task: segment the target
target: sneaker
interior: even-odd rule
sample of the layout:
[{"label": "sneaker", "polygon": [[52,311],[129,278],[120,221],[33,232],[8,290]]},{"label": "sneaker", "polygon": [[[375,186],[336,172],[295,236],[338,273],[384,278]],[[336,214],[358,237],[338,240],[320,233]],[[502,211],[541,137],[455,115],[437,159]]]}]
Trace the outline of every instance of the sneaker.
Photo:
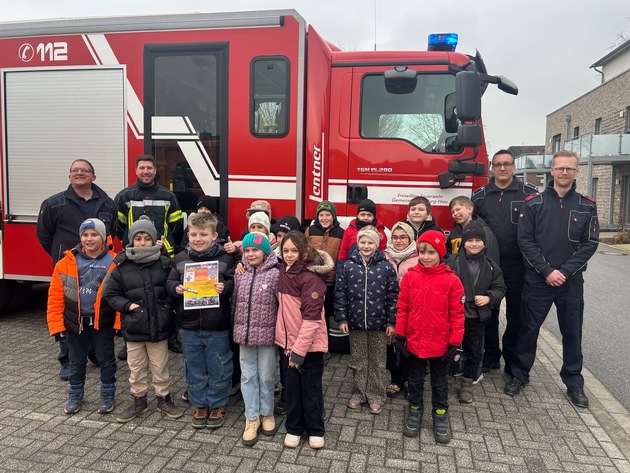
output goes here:
[{"label": "sneaker", "polygon": [[237,383],[236,385],[231,388],[230,392],[230,396],[233,396],[237,394],[240,390],[240,383]]},{"label": "sneaker", "polygon": [[115,384],[101,384],[101,398],[99,406],[96,411],[101,414],[104,414],[112,412],[114,408],[115,398]]},{"label": "sneaker", "polygon": [[477,378],[472,381],[473,386],[474,385],[477,385],[482,379],[483,381],[484,374],[483,376],[483,371],[481,372]]},{"label": "sneaker", "polygon": [[407,417],[404,422],[403,435],[410,437],[414,437],[418,436],[422,414],[423,414],[423,408],[419,406],[415,405],[411,405],[409,408]]},{"label": "sneaker", "polygon": [[208,416],[208,407],[194,407],[193,417],[192,422],[192,427],[198,429],[206,428],[207,424]]},{"label": "sneaker", "polygon": [[219,428],[225,424],[225,418],[227,414],[227,406],[221,406],[210,410],[206,427],[212,429]]},{"label": "sneaker", "polygon": [[514,396],[518,395],[527,383],[525,383],[515,376],[513,376],[510,381],[507,382],[504,388],[504,393],[511,396]]},{"label": "sneaker", "polygon": [[374,414],[375,415],[380,414],[382,411],[383,406],[381,404],[377,403],[370,403],[369,406],[370,413]]},{"label": "sneaker", "polygon": [[266,416],[261,416],[260,420],[262,425],[262,434],[266,436],[273,436],[277,431],[279,427],[276,422],[273,414]]},{"label": "sneaker", "polygon": [[190,401],[188,390],[186,389],[181,396],[181,399],[184,401],[189,403]]},{"label": "sneaker", "polygon": [[183,416],[184,410],[178,407],[174,404],[174,400],[172,394],[168,393],[165,397],[157,396],[157,411],[164,414],[168,417],[172,419],[177,419]]},{"label": "sneaker", "polygon": [[261,425],[260,419],[255,419],[253,420],[246,420],[246,424],[245,429],[242,436],[242,441],[243,445],[248,446],[252,446],[256,444],[258,440],[258,432],[260,431]]},{"label": "sneaker", "polygon": [[395,398],[401,393],[402,389],[398,384],[393,383],[389,385],[388,385],[386,389],[386,393],[387,397],[394,398]]},{"label": "sneaker", "polygon": [[351,409],[357,409],[361,407],[362,402],[361,398],[354,395],[349,399],[348,403],[348,407]]},{"label": "sneaker", "polygon": [[284,443],[285,447],[289,448],[293,448],[293,449],[298,447],[301,439],[301,436],[291,434],[287,433],[285,436]]},{"label": "sneaker", "polygon": [[321,449],[323,448],[325,444],[324,437],[322,436],[309,436],[309,446],[313,449]]},{"label": "sneaker", "polygon": [[134,419],[141,414],[148,410],[147,396],[145,395],[141,397],[136,397],[132,395],[133,401],[132,405],[128,408],[121,414],[117,417],[116,421],[120,423],[126,423]]},{"label": "sneaker", "polygon": [[500,369],[500,360],[492,361],[488,360],[484,360],[482,364],[482,372],[485,373],[489,372],[493,370],[497,370]]},{"label": "sneaker", "polygon": [[127,349],[126,342],[123,346],[123,347],[119,352],[117,356],[119,360],[123,361],[127,360]]},{"label": "sneaker", "polygon": [[68,393],[69,397],[67,402],[64,408],[64,412],[70,415],[78,413],[80,411],[84,398],[84,389],[82,384],[76,386],[72,386],[68,389]]},{"label": "sneaker", "polygon": [[448,413],[445,409],[437,409],[433,411],[433,423],[434,437],[436,442],[441,443],[449,443],[451,438],[449,422]]},{"label": "sneaker", "polygon": [[474,399],[473,392],[473,386],[474,382],[471,378],[461,377],[461,381],[460,388],[458,395],[460,403],[468,404],[472,403]]},{"label": "sneaker", "polygon": [[567,395],[571,403],[577,407],[584,408],[588,408],[589,404],[589,400],[585,394],[583,388],[580,388],[575,390],[567,390]]}]

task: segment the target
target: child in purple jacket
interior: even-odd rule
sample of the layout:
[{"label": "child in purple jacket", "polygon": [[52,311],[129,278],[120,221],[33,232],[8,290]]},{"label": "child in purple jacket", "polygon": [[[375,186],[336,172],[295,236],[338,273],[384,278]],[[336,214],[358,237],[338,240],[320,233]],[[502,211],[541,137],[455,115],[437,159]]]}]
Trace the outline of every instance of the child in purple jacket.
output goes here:
[{"label": "child in purple jacket", "polygon": [[278,287],[279,271],[277,267],[277,260],[267,236],[261,233],[254,232],[246,235],[242,241],[244,273],[235,277],[232,303],[234,322],[234,342],[240,345],[241,389],[245,407],[246,424],[242,439],[244,445],[251,446],[257,442],[259,429],[264,435],[273,436],[277,430],[273,412],[274,408],[274,388],[276,361],[275,330],[278,305]]}]

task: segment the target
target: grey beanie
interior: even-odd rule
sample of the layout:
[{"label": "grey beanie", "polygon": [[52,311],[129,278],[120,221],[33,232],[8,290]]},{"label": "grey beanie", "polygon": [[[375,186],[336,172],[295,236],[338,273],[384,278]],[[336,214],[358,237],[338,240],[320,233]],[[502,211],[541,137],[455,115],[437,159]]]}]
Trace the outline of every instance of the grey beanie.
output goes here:
[{"label": "grey beanie", "polygon": [[79,236],[81,236],[85,230],[92,229],[98,233],[101,237],[103,241],[103,244],[107,244],[107,234],[105,224],[100,220],[96,218],[88,218],[81,223],[79,231]]},{"label": "grey beanie", "polygon": [[143,232],[148,234],[152,238],[154,245],[157,240],[157,232],[155,227],[151,220],[145,215],[141,215],[139,219],[130,226],[128,234],[130,243],[132,246],[136,234]]}]

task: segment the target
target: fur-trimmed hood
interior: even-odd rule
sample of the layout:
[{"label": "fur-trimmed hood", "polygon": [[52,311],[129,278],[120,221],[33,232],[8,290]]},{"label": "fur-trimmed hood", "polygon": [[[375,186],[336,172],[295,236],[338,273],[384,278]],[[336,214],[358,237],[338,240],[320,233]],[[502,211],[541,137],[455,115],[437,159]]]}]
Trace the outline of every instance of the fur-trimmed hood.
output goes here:
[{"label": "fur-trimmed hood", "polygon": [[316,250],[318,254],[318,258],[312,262],[307,264],[307,269],[312,272],[317,274],[321,277],[326,281],[329,273],[335,268],[335,264],[331,256],[327,252],[320,250]]}]

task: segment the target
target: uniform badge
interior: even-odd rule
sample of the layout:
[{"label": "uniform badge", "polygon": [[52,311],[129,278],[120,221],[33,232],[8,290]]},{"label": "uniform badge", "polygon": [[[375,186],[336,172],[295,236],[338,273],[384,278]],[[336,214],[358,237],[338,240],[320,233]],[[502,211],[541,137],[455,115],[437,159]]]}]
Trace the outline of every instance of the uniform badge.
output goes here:
[{"label": "uniform badge", "polygon": [[460,302],[462,303],[460,304],[464,304],[465,302],[465,296],[464,294],[461,298]]},{"label": "uniform badge", "polygon": [[318,299],[319,295],[317,292],[314,292],[311,294],[311,298],[314,299]]}]

